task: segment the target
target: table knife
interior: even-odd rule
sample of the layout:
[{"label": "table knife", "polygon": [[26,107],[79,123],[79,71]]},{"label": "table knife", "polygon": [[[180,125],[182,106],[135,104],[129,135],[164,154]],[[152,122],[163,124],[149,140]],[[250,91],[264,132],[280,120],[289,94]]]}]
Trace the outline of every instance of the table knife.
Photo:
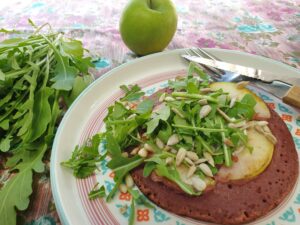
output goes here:
[{"label": "table knife", "polygon": [[286,103],[293,106],[300,108],[300,76],[298,77],[294,75],[284,76],[267,71],[244,66],[238,65],[217,60],[213,60],[211,59],[188,55],[182,55],[182,57],[188,60],[193,62],[223,70],[242,75],[241,79],[246,80],[250,80],[248,79],[243,79],[244,76],[248,77],[253,83],[259,87],[281,98]]}]

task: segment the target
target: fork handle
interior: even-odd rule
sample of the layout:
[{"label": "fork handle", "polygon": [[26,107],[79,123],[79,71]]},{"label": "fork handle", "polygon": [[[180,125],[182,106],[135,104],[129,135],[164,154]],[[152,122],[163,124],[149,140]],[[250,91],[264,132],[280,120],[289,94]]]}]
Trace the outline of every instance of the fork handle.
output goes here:
[{"label": "fork handle", "polygon": [[290,105],[300,108],[300,86],[297,86],[295,85],[290,88],[282,99],[283,101],[284,102]]}]

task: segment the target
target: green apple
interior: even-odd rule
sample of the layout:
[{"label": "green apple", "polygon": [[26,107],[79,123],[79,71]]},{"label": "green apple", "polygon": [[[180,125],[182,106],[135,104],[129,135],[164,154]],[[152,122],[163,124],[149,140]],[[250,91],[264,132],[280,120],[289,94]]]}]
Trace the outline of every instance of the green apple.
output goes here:
[{"label": "green apple", "polygon": [[175,33],[177,25],[177,16],[175,8],[170,0],[131,0],[125,8],[121,17],[120,24],[120,32],[123,40],[126,45],[134,52],[139,55],[144,55],[152,53],[161,51],[168,45]]}]

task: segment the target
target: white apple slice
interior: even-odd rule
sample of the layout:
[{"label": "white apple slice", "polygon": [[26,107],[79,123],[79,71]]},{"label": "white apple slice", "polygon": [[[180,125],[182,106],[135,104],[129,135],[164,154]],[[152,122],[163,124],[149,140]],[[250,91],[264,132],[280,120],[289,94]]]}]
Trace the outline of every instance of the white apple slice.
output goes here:
[{"label": "white apple slice", "polygon": [[234,162],[232,167],[224,167],[226,166],[221,167],[217,175],[220,180],[233,180],[246,179],[254,177],[264,171],[269,164],[271,160],[273,155],[274,145],[262,134],[253,129],[249,129],[247,133],[248,139],[248,144],[253,147],[252,154],[246,149],[237,154],[237,162]]},{"label": "white apple slice", "polygon": [[251,94],[255,99],[257,103],[254,108],[254,109],[256,113],[255,118],[258,119],[266,119],[271,117],[270,112],[267,106],[264,101],[260,98],[254,93],[248,89],[246,88],[238,88],[236,83],[228,82],[215,82],[217,83],[213,83],[209,86],[214,90],[224,89],[223,90],[223,91],[229,93],[230,98],[231,97],[235,97],[238,99],[236,100],[241,100],[244,96],[246,94]]}]

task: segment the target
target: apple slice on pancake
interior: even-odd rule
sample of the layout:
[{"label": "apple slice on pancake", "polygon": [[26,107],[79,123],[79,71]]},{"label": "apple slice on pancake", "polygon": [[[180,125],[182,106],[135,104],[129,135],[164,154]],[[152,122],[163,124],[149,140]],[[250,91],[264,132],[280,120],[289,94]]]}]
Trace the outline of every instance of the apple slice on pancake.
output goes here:
[{"label": "apple slice on pancake", "polygon": [[[271,161],[274,149],[274,144],[267,139],[265,135],[252,128],[247,130],[248,141],[248,145],[253,147],[253,151],[251,152],[248,150],[244,150],[235,154],[236,160],[232,167],[228,167],[222,166],[218,173],[218,179],[223,180],[233,180],[248,179],[256,176],[265,170]],[[215,90],[222,89],[223,91],[229,93],[230,98],[236,97],[238,101],[243,98],[245,94],[251,94],[255,99],[257,103],[254,108],[256,114],[255,114],[254,118],[258,120],[265,120],[270,118],[270,112],[267,106],[264,101],[251,91],[244,87],[240,88],[236,83],[224,82],[219,82],[215,83],[212,83],[210,87]]]}]

